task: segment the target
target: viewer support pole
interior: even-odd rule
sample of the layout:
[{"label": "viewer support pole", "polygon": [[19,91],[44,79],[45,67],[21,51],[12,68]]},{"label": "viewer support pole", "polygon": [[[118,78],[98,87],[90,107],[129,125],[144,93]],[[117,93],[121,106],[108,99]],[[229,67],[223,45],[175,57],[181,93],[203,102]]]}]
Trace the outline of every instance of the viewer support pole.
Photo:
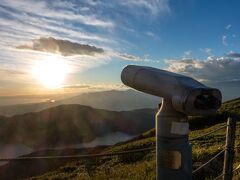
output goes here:
[{"label": "viewer support pole", "polygon": [[189,126],[186,115],[176,111],[173,109],[171,100],[163,99],[161,108],[156,115],[156,142],[157,172],[157,180],[177,180],[182,179],[187,180],[192,179],[192,164],[191,151],[191,147],[188,140]]}]

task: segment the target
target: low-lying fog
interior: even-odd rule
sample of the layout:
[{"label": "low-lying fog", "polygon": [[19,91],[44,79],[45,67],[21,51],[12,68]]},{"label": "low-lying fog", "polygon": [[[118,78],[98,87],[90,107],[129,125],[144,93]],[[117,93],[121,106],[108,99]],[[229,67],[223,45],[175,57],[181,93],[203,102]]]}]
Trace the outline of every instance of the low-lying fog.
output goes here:
[{"label": "low-lying fog", "polygon": [[[15,158],[21,156],[26,155],[38,150],[51,149],[57,149],[76,148],[84,148],[95,147],[101,145],[112,145],[117,143],[120,142],[126,141],[134,137],[124,133],[120,132],[115,132],[97,138],[90,142],[86,143],[76,144],[68,146],[64,146],[64,145],[57,147],[53,148],[51,147],[47,147],[39,149],[33,149],[23,144],[9,144],[2,146],[0,144],[0,157],[3,158]],[[0,162],[0,165],[3,165],[7,163],[8,162]]]}]

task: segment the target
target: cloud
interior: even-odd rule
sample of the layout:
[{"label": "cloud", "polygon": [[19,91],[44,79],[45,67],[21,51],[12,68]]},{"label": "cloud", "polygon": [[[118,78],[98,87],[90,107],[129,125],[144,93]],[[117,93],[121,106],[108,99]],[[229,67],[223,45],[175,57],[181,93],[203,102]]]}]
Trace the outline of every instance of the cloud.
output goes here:
[{"label": "cloud", "polygon": [[225,27],[226,30],[227,28],[227,30],[231,28],[232,26],[233,25],[229,24]]},{"label": "cloud", "polygon": [[185,51],[184,54],[183,59],[189,59],[192,55],[192,51],[188,50],[189,51]]},{"label": "cloud", "polygon": [[232,58],[239,58],[240,60],[240,53],[233,52],[229,52],[226,56]]},{"label": "cloud", "polygon": [[128,54],[116,54],[116,56],[122,59],[132,61],[139,61],[140,59],[140,57]]},{"label": "cloud", "polygon": [[145,12],[149,14],[149,12],[153,15],[155,16],[164,13],[168,13],[170,12],[169,1],[170,0],[124,0],[119,2],[121,2],[121,4],[136,10],[136,8],[138,8],[137,12]]},{"label": "cloud", "polygon": [[73,85],[65,85],[61,88],[68,89],[76,89],[74,88],[81,89],[89,88],[92,86],[88,85],[80,84],[75,84]]},{"label": "cloud", "polygon": [[86,3],[92,6],[95,6],[101,3],[99,0],[86,0]]},{"label": "cloud", "polygon": [[222,43],[224,46],[228,46],[227,40],[227,36],[225,35],[223,35],[222,38]]},{"label": "cloud", "polygon": [[129,88],[122,84],[93,84],[95,85],[91,84],[74,84],[72,85],[66,85],[62,86],[62,88],[72,90],[76,89],[91,90],[95,91],[99,90],[103,91],[101,90],[125,90]]},{"label": "cloud", "polygon": [[13,75],[23,75],[26,73],[18,70],[16,70],[4,69],[0,69],[0,73],[2,74]]},{"label": "cloud", "polygon": [[[107,45],[117,43],[114,39],[110,39],[105,37],[102,33],[94,33],[94,31],[90,32],[80,26],[78,22],[74,21],[74,19],[67,21],[58,19],[58,16],[50,15],[48,17],[43,11],[37,12],[38,8],[47,6],[45,2],[41,2],[37,8],[35,3],[33,4],[29,3],[30,8],[25,7],[16,7],[9,1],[11,3],[5,3],[5,5],[1,5],[2,1],[0,3],[0,12],[1,14],[0,19],[1,33],[0,31],[1,41],[0,45],[11,45],[17,41],[19,42],[37,38],[42,37],[54,37],[82,43],[91,44],[101,43],[101,45]],[[67,5],[63,7],[60,9],[62,10],[68,7]],[[17,1],[16,3],[25,4],[21,1]],[[51,11],[58,11],[51,8],[50,12]],[[46,16],[42,16],[39,14],[45,14]],[[64,6],[59,3],[58,6]],[[20,12],[21,8],[23,8],[23,11]],[[109,27],[105,30],[108,31]],[[47,5],[50,6],[51,3]],[[98,28],[97,26],[93,28]],[[26,8],[26,12],[24,11]]]},{"label": "cloud", "polygon": [[19,83],[21,82],[23,84],[27,82],[28,84],[31,80],[29,78],[27,73],[23,71],[19,70],[11,69],[2,69],[1,67],[0,72],[0,77],[4,77],[5,78],[0,78],[0,81],[2,85],[5,84],[10,84],[16,81]]},{"label": "cloud", "polygon": [[111,51],[107,51],[102,48],[94,47],[96,46],[91,46],[86,44],[82,44],[74,42],[67,40],[56,39],[52,37],[45,38],[33,39],[31,43],[21,45],[16,47],[17,49],[24,50],[31,50],[45,52],[55,53],[60,54],[63,56],[73,56],[80,55],[86,59],[90,59],[85,57],[87,56],[91,56],[95,57],[96,54],[100,57],[103,57],[102,56],[106,58],[117,57],[123,60],[132,61],[156,62],[158,62],[151,59],[147,56],[141,57],[130,54],[122,53]]},{"label": "cloud", "polygon": [[201,47],[200,51],[204,52],[209,55],[212,56],[213,54],[212,53],[212,49],[210,48],[204,48],[202,49]]},{"label": "cloud", "polygon": [[148,31],[147,33],[146,31],[146,35],[150,37],[154,37],[156,35],[152,32]]},{"label": "cloud", "polygon": [[208,82],[222,82],[231,81],[235,80],[240,79],[240,60],[233,59],[228,57],[221,57],[217,58],[213,57],[208,57],[208,59],[203,61],[203,60],[190,59],[184,60],[167,60],[166,62],[168,66],[167,69],[173,72],[180,73],[189,76],[193,77],[201,81]]},{"label": "cloud", "polygon": [[140,62],[145,62],[156,63],[160,63],[160,60],[157,60],[152,58],[147,54],[146,54],[143,56],[138,56],[130,54],[123,53],[119,53],[115,52],[114,53],[110,53],[112,57],[113,56],[119,58],[123,60],[129,61]]},{"label": "cloud", "polygon": [[[20,1],[8,0],[2,0],[1,4],[5,5],[6,7],[10,8],[14,11],[22,11],[22,12],[27,14],[31,14],[34,16],[38,16],[42,18],[56,19],[61,20],[69,20],[81,23],[86,25],[105,28],[113,28],[115,24],[111,21],[105,19],[105,20],[100,19],[93,15],[81,14],[81,12],[77,11],[80,4],[67,3],[67,4],[62,2],[60,3],[49,3],[46,1],[38,1],[33,3],[31,0]],[[71,7],[71,11],[70,12],[69,7]],[[61,6],[61,8],[58,7]]]},{"label": "cloud", "polygon": [[59,53],[64,56],[81,55],[88,55],[92,56],[96,54],[100,54],[104,53],[104,50],[101,48],[97,48],[97,47],[84,44],[77,43],[66,40],[55,39],[55,38],[50,37],[48,38],[41,38],[33,40],[34,41],[30,44],[28,44],[17,46],[18,49],[28,49],[38,51],[55,53]]}]

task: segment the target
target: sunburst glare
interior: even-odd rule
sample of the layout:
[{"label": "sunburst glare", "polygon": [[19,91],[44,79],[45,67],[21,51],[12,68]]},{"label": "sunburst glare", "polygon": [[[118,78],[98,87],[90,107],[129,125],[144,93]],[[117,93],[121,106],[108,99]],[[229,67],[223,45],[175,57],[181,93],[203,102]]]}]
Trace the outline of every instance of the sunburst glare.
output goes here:
[{"label": "sunburst glare", "polygon": [[36,79],[38,79],[40,83],[46,87],[52,89],[60,88],[65,79],[69,70],[66,60],[59,58],[58,58],[55,56],[51,56],[49,57],[44,59],[37,62],[36,63],[33,68],[32,72]]}]

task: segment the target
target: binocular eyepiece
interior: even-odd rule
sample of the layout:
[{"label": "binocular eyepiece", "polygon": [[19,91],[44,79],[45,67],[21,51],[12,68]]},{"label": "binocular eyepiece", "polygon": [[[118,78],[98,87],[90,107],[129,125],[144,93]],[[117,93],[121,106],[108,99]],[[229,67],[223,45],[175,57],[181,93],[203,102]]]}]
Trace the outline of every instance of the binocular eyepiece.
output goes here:
[{"label": "binocular eyepiece", "polygon": [[206,110],[211,109],[215,109],[213,108],[220,107],[221,105],[221,101],[210,93],[208,92],[201,94],[197,96],[194,102],[194,106],[198,109]]}]

